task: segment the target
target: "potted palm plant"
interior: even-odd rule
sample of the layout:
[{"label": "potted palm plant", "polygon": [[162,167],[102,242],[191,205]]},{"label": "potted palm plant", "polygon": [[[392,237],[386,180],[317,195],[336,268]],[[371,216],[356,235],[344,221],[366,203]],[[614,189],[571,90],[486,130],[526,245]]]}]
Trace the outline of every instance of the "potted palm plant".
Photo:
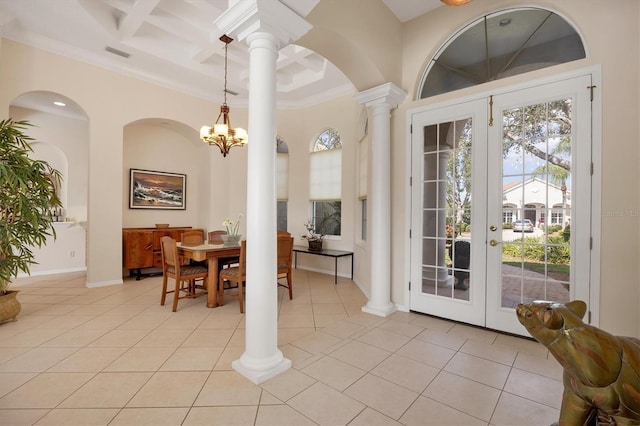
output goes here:
[{"label": "potted palm plant", "polygon": [[16,291],[8,291],[8,285],[20,270],[28,274],[32,264],[36,263],[32,249],[44,245],[48,236],[56,237],[51,209],[61,207],[61,202],[57,194],[56,188],[61,182],[61,174],[45,161],[32,159],[27,154],[33,151],[29,141],[34,140],[23,132],[31,124],[26,121],[14,121],[10,118],[0,121],[0,323],[9,320],[15,320],[21,308],[20,304],[16,298]]}]

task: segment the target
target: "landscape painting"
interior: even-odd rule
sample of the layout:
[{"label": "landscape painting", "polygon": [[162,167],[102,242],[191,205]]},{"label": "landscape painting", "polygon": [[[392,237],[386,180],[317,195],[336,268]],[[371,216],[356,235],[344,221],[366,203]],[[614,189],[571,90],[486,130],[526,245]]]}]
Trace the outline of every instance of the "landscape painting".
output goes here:
[{"label": "landscape painting", "polygon": [[154,171],[135,169],[130,169],[130,191],[129,208],[134,209],[169,209],[182,210],[186,209],[186,175],[182,174]]}]

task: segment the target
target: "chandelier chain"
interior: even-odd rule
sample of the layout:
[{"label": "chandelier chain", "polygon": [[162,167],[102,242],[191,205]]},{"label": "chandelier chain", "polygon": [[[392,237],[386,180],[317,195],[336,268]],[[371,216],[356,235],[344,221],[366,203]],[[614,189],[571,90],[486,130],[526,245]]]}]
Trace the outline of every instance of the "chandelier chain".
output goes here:
[{"label": "chandelier chain", "polygon": [[224,104],[228,103],[227,102],[227,74],[228,54],[228,47],[229,43],[225,40],[223,40],[225,43],[225,51],[224,72]]}]

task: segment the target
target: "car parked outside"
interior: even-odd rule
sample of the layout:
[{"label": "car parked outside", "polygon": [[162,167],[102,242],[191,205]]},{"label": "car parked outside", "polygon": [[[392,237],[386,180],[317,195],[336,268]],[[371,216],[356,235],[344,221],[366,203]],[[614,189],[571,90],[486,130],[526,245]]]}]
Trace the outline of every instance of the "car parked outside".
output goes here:
[{"label": "car parked outside", "polygon": [[522,220],[518,220],[514,221],[512,230],[514,231],[512,232],[533,232],[534,230],[534,226],[530,219],[524,219]]}]

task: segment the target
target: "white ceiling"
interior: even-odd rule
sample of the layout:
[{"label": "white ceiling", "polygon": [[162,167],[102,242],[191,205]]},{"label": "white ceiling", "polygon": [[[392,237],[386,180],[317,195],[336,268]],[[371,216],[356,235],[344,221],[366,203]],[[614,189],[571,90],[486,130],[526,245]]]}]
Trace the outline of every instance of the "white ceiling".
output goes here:
[{"label": "white ceiling", "polygon": [[[220,35],[213,22],[227,8],[228,0],[0,0],[0,29],[3,37],[38,48],[219,103],[223,98],[224,74],[224,44],[218,39]],[[295,45],[289,45],[280,50],[277,65],[277,99],[280,107],[299,107],[323,101],[355,90],[344,74],[324,58],[309,50]],[[238,106],[246,105],[248,84],[248,55],[245,43],[233,42],[228,47],[228,90],[238,95],[228,95],[229,103]],[[382,0],[401,22],[405,22],[440,6],[440,0]],[[316,0],[280,0],[304,15],[316,4]],[[126,53],[128,58],[106,51],[107,48]],[[24,107],[30,99],[21,99]]]}]

